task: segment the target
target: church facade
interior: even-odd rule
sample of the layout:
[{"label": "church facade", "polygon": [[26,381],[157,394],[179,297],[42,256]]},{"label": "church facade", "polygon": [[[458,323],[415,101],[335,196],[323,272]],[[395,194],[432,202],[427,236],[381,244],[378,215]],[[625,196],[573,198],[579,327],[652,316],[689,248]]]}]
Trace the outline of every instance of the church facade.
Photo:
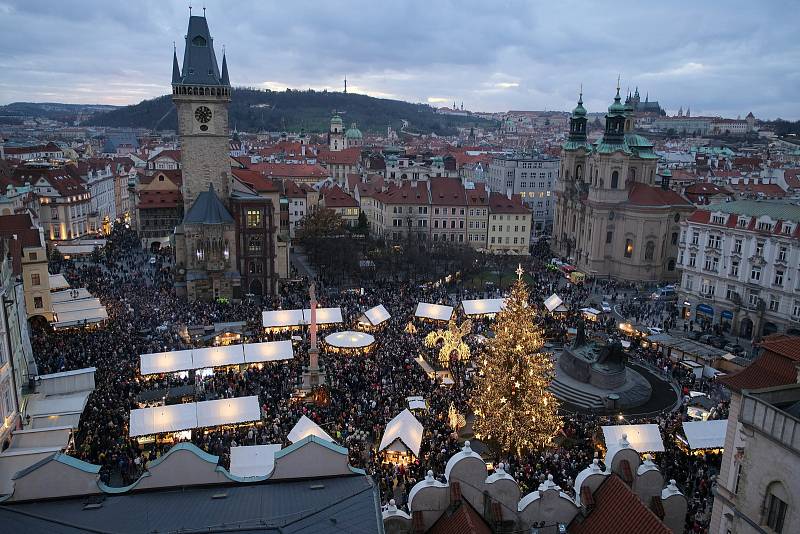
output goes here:
[{"label": "church facade", "polygon": [[632,132],[635,112],[631,102],[622,105],[618,87],[614,101],[608,109],[603,137],[592,144],[587,141],[587,113],[580,98],[571,116],[568,140],[562,146],[561,169],[556,185],[556,205],[552,246],[556,252],[574,262],[576,267],[590,275],[640,281],[676,280],[679,276],[676,267],[680,224],[693,210],[692,204],[669,188],[669,177],[660,175],[657,168],[658,157],[653,151],[653,145],[645,138]]},{"label": "church facade", "polygon": [[262,183],[250,184],[236,178],[231,171],[229,152],[228,106],[231,100],[231,91],[226,58],[223,54],[221,69],[218,63],[205,16],[190,16],[186,37],[183,65],[179,68],[176,51],[173,58],[172,91],[178,117],[178,131],[181,141],[183,220],[175,229],[176,291],[190,300],[240,299],[248,295],[261,296],[275,294],[277,287],[276,252],[278,248],[275,213],[279,202],[278,195],[260,194],[265,188]]}]

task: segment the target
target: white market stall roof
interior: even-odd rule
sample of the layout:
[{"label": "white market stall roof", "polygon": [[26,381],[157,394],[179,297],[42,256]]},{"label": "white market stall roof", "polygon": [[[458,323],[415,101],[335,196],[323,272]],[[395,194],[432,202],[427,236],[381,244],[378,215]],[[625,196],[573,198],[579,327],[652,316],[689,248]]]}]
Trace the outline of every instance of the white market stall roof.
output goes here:
[{"label": "white market stall roof", "polygon": [[70,288],[70,285],[66,279],[63,274],[49,274],[49,279],[50,291],[56,291],[65,289]]},{"label": "white market stall roof", "polygon": [[588,308],[582,308],[581,311],[586,314],[588,314],[596,316],[601,314],[602,312],[601,311],[591,307],[586,307]]},{"label": "white market stall roof", "polygon": [[665,450],[661,434],[658,425],[654,424],[638,424],[634,425],[622,425],[602,426],[606,447],[611,448],[618,445],[624,433],[631,447],[639,453],[652,452],[664,452]]},{"label": "white market stall roof", "polygon": [[369,347],[371,345],[375,342],[374,336],[363,332],[353,331],[343,331],[330,334],[325,337],[325,343],[333,347],[344,349],[352,349]]},{"label": "white market stall roof", "polygon": [[140,355],[140,375],[145,375],[170,373],[189,370],[271,361],[288,360],[294,357],[292,344],[289,340],[247,344],[236,344],[225,346],[180,350],[146,354]]},{"label": "white market stall roof", "polygon": [[563,300],[556,294],[554,293],[544,301],[544,305],[549,312],[552,312],[558,308],[563,304]]},{"label": "white market stall roof", "polygon": [[310,435],[313,435],[333,443],[334,442],[333,438],[318,425],[306,416],[304,414],[298,421],[288,434],[287,438],[290,442],[295,443]]},{"label": "white market stall roof", "polygon": [[194,369],[192,357],[192,350],[178,350],[174,351],[144,354],[140,355],[140,374],[143,375],[169,373]]},{"label": "white market stall roof", "polygon": [[289,310],[282,310],[262,311],[262,323],[265,328],[274,328],[298,326],[303,324],[303,309],[291,309]]},{"label": "white market stall roof", "polygon": [[261,414],[257,396],[244,397],[162,406],[131,410],[129,432],[131,437],[180,431],[195,428],[247,422],[260,419]]},{"label": "white market stall roof", "polygon": [[427,406],[426,402],[422,396],[411,396],[407,398],[409,409],[413,410],[417,409],[426,410]]},{"label": "white market stall roof", "polygon": [[51,294],[51,302],[53,304],[75,300],[91,298],[92,296],[86,288],[77,288],[79,289],[53,291]]},{"label": "white market stall roof", "polygon": [[[316,308],[316,320],[318,325],[329,324],[342,323],[343,321],[341,310],[342,309],[338,307],[333,308]],[[303,309],[303,316],[304,324],[311,324],[311,309]]]},{"label": "white market stall roof", "polygon": [[218,367],[230,365],[240,365],[245,363],[243,346],[241,344],[201,348],[192,350],[191,355],[194,369],[198,369]]},{"label": "white market stall roof", "polygon": [[57,314],[82,310],[90,310],[96,308],[102,308],[103,306],[99,299],[94,297],[69,300],[53,303],[53,312]]},{"label": "white market stall roof", "polygon": [[690,450],[705,449],[715,449],[724,447],[728,421],[726,418],[725,420],[714,420],[687,422],[683,422],[683,428]]},{"label": "white market stall roof", "polygon": [[108,315],[105,307],[101,305],[97,299],[84,299],[87,300],[96,300],[99,306],[74,310],[61,310],[59,307],[70,304],[70,302],[57,304],[53,304],[54,321],[51,323],[55,329],[71,327],[86,324],[94,324],[108,319]]},{"label": "white market stall roof", "polygon": [[294,358],[293,348],[291,340],[284,340],[280,341],[263,342],[248,344],[244,344],[244,359],[246,363],[254,363],[270,361],[288,360]]},{"label": "white market stall roof", "polygon": [[230,473],[235,476],[242,477],[255,477],[268,475],[272,470],[274,466],[274,456],[281,448],[281,444],[265,444],[267,445],[244,446],[230,447]]},{"label": "white market stall roof", "polygon": [[464,300],[463,299],[462,304],[465,315],[470,316],[475,316],[499,313],[505,306],[505,299],[499,298],[497,299],[486,299]]},{"label": "white market stall roof", "polygon": [[364,313],[364,315],[372,326],[377,326],[384,322],[388,320],[391,316],[384,306],[380,304],[370,309]]},{"label": "white market stall roof", "polygon": [[59,245],[55,248],[62,254],[66,256],[79,255],[86,255],[91,254],[98,245],[90,244],[83,244],[79,245]]},{"label": "white market stall roof", "polygon": [[133,437],[185,430],[197,427],[197,410],[196,403],[187,403],[130,410],[129,436]]},{"label": "white market stall roof", "polygon": [[235,424],[259,420],[261,417],[261,411],[258,396],[252,396],[221,399],[202,402],[196,404],[197,414],[197,427],[212,427],[227,424]]},{"label": "white market stall roof", "polygon": [[449,306],[422,302],[419,302],[415,312],[415,317],[423,318],[442,321],[448,321],[451,319],[453,312],[453,307]]},{"label": "white market stall roof", "polygon": [[423,426],[408,409],[404,409],[387,424],[385,431],[380,444],[379,451],[389,448],[398,440],[411,452],[418,458],[423,432]]}]

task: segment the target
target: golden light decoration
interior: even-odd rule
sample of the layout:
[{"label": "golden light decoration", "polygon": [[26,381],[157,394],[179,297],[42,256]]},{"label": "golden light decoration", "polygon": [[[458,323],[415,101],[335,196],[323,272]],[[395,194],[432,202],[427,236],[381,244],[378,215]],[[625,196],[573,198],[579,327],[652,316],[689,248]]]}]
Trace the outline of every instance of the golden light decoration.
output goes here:
[{"label": "golden light decoration", "polygon": [[441,342],[441,347],[439,351],[439,362],[444,367],[449,367],[451,358],[458,360],[466,360],[470,358],[471,351],[468,345],[464,342],[463,338],[471,332],[472,326],[471,320],[466,320],[459,327],[456,323],[452,318],[448,324],[448,329],[436,330],[428,334],[425,339],[425,343],[427,347],[435,347]]},{"label": "golden light decoration", "polygon": [[407,325],[405,329],[405,333],[412,334],[416,334],[417,330],[417,329],[411,320]]},{"label": "golden light decoration", "polygon": [[466,419],[464,415],[457,412],[454,403],[451,403],[448,412],[448,421],[449,425],[453,430],[454,432],[458,432],[458,430],[466,425]]},{"label": "golden light decoration", "polygon": [[522,281],[518,280],[513,287],[504,309],[497,314],[492,329],[497,334],[484,345],[486,353],[481,359],[482,367],[477,375],[471,405],[475,415],[473,431],[476,435],[491,436],[503,453],[514,453],[519,455],[527,451],[538,450],[551,446],[562,425],[558,412],[559,403],[548,388],[554,377],[554,362],[551,354],[541,351],[543,344],[541,332],[536,325],[536,312],[534,307],[528,305],[528,289]]}]

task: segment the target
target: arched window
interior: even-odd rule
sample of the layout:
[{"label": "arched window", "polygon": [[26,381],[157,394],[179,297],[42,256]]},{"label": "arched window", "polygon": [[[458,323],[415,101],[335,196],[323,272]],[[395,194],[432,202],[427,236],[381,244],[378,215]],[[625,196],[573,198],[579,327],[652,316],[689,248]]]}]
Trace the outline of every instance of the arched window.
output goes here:
[{"label": "arched window", "polygon": [[576,168],[576,179],[582,181],[583,177],[583,170],[581,165],[578,165]]},{"label": "arched window", "polygon": [[773,531],[779,533],[783,532],[785,524],[785,520],[789,506],[790,497],[784,486],[781,482],[776,481],[770,484],[767,488],[763,510],[765,511],[764,523]]},{"label": "arched window", "polygon": [[675,263],[675,259],[670,259],[668,263],[668,271],[674,271],[676,262]]},{"label": "arched window", "polygon": [[630,239],[626,239],[625,244],[624,256],[627,258],[631,258],[633,253],[634,248],[633,241]]},{"label": "arched window", "polygon": [[630,182],[634,182],[636,178],[636,169],[634,168],[630,168],[629,171],[629,180]]},{"label": "arched window", "polygon": [[619,175],[618,171],[614,171],[612,172],[611,183],[611,188],[614,189],[618,188],[618,185]]},{"label": "arched window", "polygon": [[653,259],[655,246],[653,241],[649,241],[646,243],[645,252],[645,260],[651,260]]}]

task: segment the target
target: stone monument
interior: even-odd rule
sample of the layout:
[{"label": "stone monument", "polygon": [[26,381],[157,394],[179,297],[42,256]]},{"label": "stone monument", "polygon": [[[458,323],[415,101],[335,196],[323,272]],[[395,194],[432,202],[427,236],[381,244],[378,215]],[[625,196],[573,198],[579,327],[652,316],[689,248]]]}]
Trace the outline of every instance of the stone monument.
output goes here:
[{"label": "stone monument", "polygon": [[324,383],[324,377],[319,366],[319,350],[317,344],[317,331],[316,310],[317,304],[315,296],[315,284],[312,282],[309,289],[310,301],[310,315],[309,336],[310,340],[309,357],[309,364],[307,369],[303,374],[303,381],[302,390],[308,392]]}]

